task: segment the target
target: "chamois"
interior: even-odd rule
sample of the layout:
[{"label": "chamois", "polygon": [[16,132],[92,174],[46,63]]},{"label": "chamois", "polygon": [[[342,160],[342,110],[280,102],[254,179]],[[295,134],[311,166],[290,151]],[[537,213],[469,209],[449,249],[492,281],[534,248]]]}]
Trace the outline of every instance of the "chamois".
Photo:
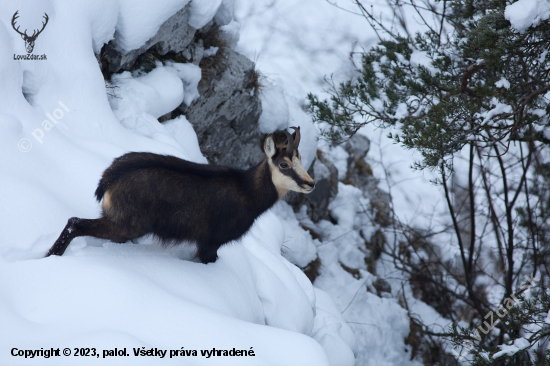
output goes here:
[{"label": "chamois", "polygon": [[[267,135],[264,141],[263,148],[266,157],[257,165],[247,170],[191,162],[172,156],[141,152],[132,152],[115,159],[111,165],[104,171],[94,195],[102,206],[102,216],[97,219],[70,218],[66,226],[46,255],[62,255],[74,237],[89,236],[121,243],[152,233],[165,245],[193,242],[197,244],[198,258],[205,264],[216,261],[219,246],[241,238],[250,228],[258,217],[272,206],[290,190],[309,194],[316,184],[302,166],[298,148],[300,141],[300,128],[291,127],[295,130],[292,135],[286,130]],[[283,133],[287,139],[281,143],[276,143],[275,136],[284,138]]]}]

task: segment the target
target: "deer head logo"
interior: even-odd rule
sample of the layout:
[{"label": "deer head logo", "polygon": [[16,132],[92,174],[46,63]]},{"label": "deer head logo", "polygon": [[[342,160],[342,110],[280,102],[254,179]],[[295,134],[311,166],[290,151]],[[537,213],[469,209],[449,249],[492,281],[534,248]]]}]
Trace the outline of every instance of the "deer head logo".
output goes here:
[{"label": "deer head logo", "polygon": [[20,34],[24,41],[25,41],[25,45],[27,53],[32,53],[34,46],[36,40],[38,36],[44,29],[47,24],[49,19],[47,13],[44,14],[45,22],[43,22],[42,30],[35,30],[31,36],[27,35],[27,29],[23,33],[19,31],[19,25],[16,29],[16,19],[19,18],[17,10],[12,18],[12,26],[15,31]]}]

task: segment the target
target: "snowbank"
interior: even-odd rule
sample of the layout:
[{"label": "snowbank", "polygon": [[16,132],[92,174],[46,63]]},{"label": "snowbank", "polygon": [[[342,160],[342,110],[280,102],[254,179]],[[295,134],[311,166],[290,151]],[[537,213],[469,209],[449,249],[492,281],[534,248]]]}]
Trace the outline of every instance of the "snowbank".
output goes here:
[{"label": "snowbank", "polygon": [[[152,245],[117,244],[89,245],[82,248],[73,248],[63,257],[8,262],[0,258],[0,275],[4,280],[0,286],[0,323],[11,331],[0,334],[0,359],[11,364],[44,364],[44,358],[29,359],[9,357],[12,348],[33,349],[92,347],[101,350],[144,348],[199,350],[199,355],[188,361],[180,358],[179,363],[200,365],[209,362],[226,365],[290,365],[329,365],[320,345],[302,333],[309,334],[313,326],[313,290],[305,275],[298,270],[292,271],[285,260],[273,250],[281,238],[276,216],[266,213],[240,245],[231,245],[220,249],[218,262],[207,266],[190,261],[192,253],[182,250],[166,251]],[[79,364],[152,364],[150,357],[104,358],[79,358]],[[229,350],[234,348],[244,350],[254,349],[255,357],[221,357],[210,360],[200,356],[200,350],[222,349]],[[75,363],[74,358],[62,356],[51,361],[57,365]],[[271,242],[261,241],[267,234]]]}]

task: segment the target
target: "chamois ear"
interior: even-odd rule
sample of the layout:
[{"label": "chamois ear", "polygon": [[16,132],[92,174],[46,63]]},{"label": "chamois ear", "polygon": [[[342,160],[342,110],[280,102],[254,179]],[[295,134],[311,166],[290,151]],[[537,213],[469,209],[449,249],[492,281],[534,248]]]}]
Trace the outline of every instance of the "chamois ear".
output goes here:
[{"label": "chamois ear", "polygon": [[266,155],[270,158],[274,156],[276,152],[276,149],[273,134],[269,134],[265,139],[264,144],[264,151]]}]

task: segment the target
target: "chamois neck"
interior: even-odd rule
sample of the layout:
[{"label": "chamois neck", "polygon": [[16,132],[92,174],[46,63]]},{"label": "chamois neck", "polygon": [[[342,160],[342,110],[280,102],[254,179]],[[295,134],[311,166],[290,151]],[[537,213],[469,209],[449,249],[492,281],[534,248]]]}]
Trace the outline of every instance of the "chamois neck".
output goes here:
[{"label": "chamois neck", "polygon": [[267,210],[276,203],[279,198],[279,193],[272,180],[270,168],[266,159],[263,159],[260,163],[246,171],[247,188],[253,197],[252,205],[258,210],[260,214]]}]

